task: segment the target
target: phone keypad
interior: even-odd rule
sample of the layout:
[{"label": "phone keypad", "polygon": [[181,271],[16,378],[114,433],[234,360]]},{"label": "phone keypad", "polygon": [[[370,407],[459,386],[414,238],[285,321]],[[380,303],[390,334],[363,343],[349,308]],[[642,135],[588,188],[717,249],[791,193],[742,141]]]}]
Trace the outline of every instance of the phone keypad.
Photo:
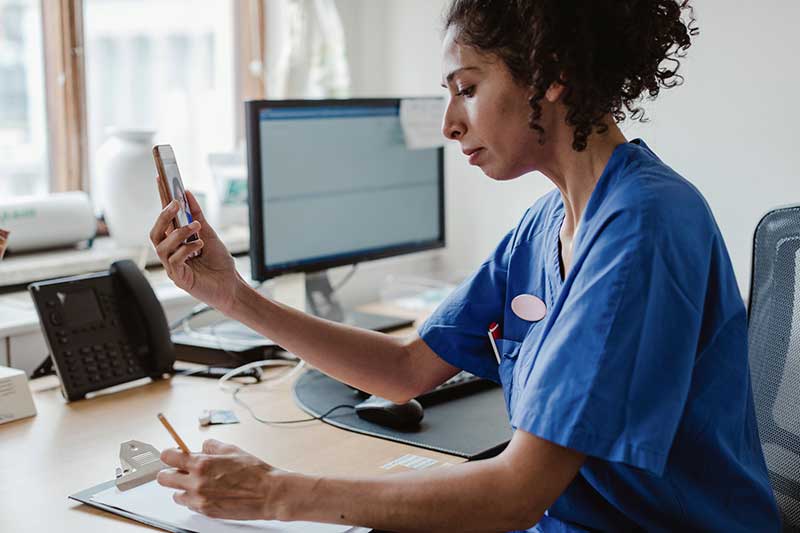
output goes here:
[{"label": "phone keypad", "polygon": [[[82,346],[76,350],[72,349],[60,351],[61,359],[65,364],[66,375],[61,377],[68,379],[71,384],[79,388],[88,387],[94,389],[144,377],[144,370],[139,361],[136,350],[127,342],[122,342],[108,342]],[[147,351],[146,347],[141,347],[138,352]]]}]

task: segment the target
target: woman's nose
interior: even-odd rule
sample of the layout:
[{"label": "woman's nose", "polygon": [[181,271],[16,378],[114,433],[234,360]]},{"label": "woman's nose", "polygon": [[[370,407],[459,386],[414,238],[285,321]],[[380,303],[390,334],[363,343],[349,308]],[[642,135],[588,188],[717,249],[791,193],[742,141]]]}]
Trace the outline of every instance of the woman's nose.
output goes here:
[{"label": "woman's nose", "polygon": [[444,136],[448,139],[453,140],[459,140],[463,134],[460,128],[458,128],[455,124],[449,123],[446,120],[443,125],[442,131]]},{"label": "woman's nose", "polygon": [[451,105],[448,105],[443,118],[442,132],[445,138],[452,140],[458,140],[463,137],[466,129],[464,126],[462,121],[457,120],[457,119]]}]

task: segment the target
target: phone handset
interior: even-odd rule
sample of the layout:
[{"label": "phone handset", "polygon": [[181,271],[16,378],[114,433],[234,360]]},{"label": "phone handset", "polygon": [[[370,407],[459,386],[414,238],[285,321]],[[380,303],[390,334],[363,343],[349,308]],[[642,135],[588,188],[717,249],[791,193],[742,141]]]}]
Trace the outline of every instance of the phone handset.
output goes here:
[{"label": "phone handset", "polygon": [[164,374],[173,372],[173,365],[175,361],[175,354],[167,321],[163,309],[150,284],[135,264],[129,260],[122,260],[113,263],[109,270],[118,296],[119,308],[124,326],[139,358],[151,377],[156,378]]}]

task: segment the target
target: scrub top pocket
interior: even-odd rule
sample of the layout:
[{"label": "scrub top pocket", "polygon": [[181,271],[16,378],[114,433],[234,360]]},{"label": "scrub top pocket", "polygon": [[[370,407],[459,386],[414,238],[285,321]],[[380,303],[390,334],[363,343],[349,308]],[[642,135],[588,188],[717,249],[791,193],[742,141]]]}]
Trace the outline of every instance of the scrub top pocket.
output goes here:
[{"label": "scrub top pocket", "polygon": [[503,389],[506,406],[510,418],[511,414],[511,400],[513,388],[513,383],[514,369],[520,349],[522,343],[520,342],[507,339],[497,339],[496,343],[501,360],[498,371]]}]

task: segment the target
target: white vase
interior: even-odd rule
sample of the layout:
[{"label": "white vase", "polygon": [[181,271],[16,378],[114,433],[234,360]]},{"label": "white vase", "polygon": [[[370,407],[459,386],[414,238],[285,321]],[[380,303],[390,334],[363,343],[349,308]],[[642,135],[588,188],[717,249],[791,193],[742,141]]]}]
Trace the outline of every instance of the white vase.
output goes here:
[{"label": "white vase", "polygon": [[111,238],[119,247],[146,246],[149,242],[149,231],[161,209],[161,204],[156,179],[156,170],[152,155],[152,142],[155,132],[146,130],[109,129],[107,138],[97,151],[95,161],[96,189],[95,194],[100,200],[97,205],[104,214]]}]

